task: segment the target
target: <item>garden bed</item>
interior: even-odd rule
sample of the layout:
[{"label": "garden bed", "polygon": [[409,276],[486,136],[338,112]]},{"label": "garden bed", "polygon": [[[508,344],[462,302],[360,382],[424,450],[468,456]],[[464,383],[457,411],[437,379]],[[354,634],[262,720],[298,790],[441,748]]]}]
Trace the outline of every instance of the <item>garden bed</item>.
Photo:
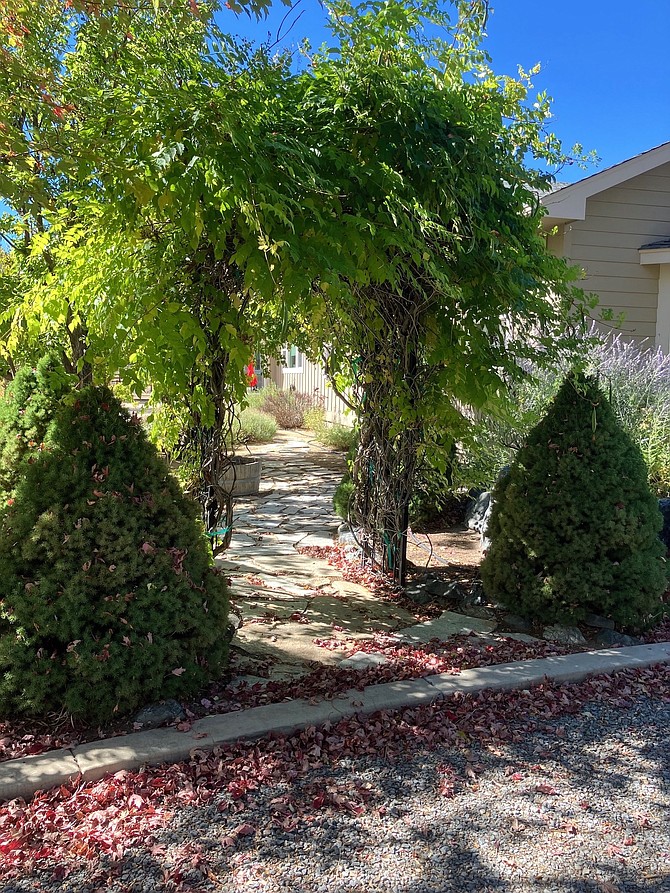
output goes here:
[{"label": "garden bed", "polygon": [[[389,663],[357,670],[315,664],[303,678],[283,681],[243,680],[243,667],[237,672],[233,662],[230,673],[208,687],[196,698],[183,702],[184,717],[170,724],[183,731],[189,731],[192,720],[213,714],[221,714],[296,698],[327,699],[349,689],[393,681],[411,679],[444,672],[458,673],[465,669],[584,651],[585,647],[561,646],[547,641],[523,642],[504,637],[504,632],[497,644],[476,635],[451,636],[448,641],[435,640],[420,646],[401,643],[391,636],[379,635],[365,642],[351,638],[336,638],[317,640],[317,644],[324,649],[344,648],[342,658],[356,651],[373,652],[384,656]],[[43,721],[29,720],[0,722],[0,762],[62,748],[70,747],[89,741],[126,735],[139,728],[130,717],[101,728],[81,723],[62,713],[46,717]],[[430,618],[440,613],[445,606],[434,603],[420,609],[384,576],[348,558],[345,550],[337,547],[310,547],[298,551],[328,560],[341,571],[344,579],[364,585],[379,598],[408,606],[421,617]],[[443,548],[449,543],[449,554],[454,557],[453,543],[461,536],[465,543],[459,554],[459,562],[449,563],[440,574],[462,585],[476,581],[476,551],[472,546],[478,535],[461,529],[430,535]],[[643,637],[645,642],[670,641],[670,618]],[[257,664],[253,671],[260,676],[264,674],[263,665]],[[431,566],[431,573],[441,570]]]}]

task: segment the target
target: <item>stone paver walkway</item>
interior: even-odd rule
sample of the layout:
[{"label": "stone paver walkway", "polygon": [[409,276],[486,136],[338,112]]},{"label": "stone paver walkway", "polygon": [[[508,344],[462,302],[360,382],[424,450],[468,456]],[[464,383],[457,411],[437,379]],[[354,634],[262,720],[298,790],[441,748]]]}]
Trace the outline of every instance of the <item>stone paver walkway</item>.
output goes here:
[{"label": "stone paver walkway", "polygon": [[273,444],[251,446],[248,451],[263,460],[261,494],[242,498],[235,503],[233,539],[229,548],[217,562],[230,575],[233,607],[243,620],[232,645],[251,675],[256,663],[271,660],[270,678],[286,678],[306,672],[311,662],[335,665],[345,657],[344,649],[329,650],[318,646],[314,640],[349,636],[361,639],[369,638],[377,631],[391,631],[415,624],[416,617],[401,608],[379,600],[362,586],[343,580],[340,572],[323,560],[299,553],[297,546],[332,546],[340,521],[333,511],[331,498],[345,471],[344,456],[318,444],[306,433],[281,431]]}]

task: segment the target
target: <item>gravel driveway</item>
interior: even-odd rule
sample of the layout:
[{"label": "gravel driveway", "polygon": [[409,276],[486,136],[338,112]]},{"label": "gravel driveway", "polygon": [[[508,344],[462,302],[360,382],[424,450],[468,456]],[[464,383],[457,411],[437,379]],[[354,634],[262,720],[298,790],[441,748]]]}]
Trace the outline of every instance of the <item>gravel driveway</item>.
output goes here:
[{"label": "gravel driveway", "polygon": [[472,891],[478,893],[670,893],[670,703],[639,697],[628,710],[590,704],[581,714],[552,721],[544,729],[515,744],[418,752],[400,764],[373,758],[345,760],[337,768],[302,774],[289,785],[264,789],[236,802],[227,797],[205,808],[180,808],[168,826],[157,831],[148,849],[132,848],[115,863],[108,860],[57,881],[38,876],[1,886],[3,892],[47,890],[128,893],[164,890],[275,891],[339,893],[438,893]]}]

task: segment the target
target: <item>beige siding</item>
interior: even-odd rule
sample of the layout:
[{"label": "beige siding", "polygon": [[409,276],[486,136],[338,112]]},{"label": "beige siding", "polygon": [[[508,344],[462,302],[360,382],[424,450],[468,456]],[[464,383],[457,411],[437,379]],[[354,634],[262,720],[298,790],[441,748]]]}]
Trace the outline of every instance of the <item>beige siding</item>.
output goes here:
[{"label": "beige siding", "polygon": [[[670,164],[666,164],[650,173],[643,174],[587,199],[585,220],[567,224],[563,229],[565,253],[570,262],[585,269],[586,278],[579,284],[587,291],[599,295],[601,307],[612,309],[616,315],[625,311],[624,330],[636,339],[655,338],[659,267],[655,265],[640,265],[639,249],[643,244],[670,237]],[[551,245],[548,240],[548,248],[555,253],[561,253],[557,240]]]},{"label": "beige siding", "polygon": [[280,389],[287,390],[293,387],[297,392],[313,395],[317,395],[323,398],[326,417],[328,421],[349,425],[353,425],[353,415],[347,412],[347,407],[334,392],[327,379],[321,366],[303,358],[300,371],[286,370],[274,360],[270,360],[269,377]]},{"label": "beige siding", "polygon": [[549,233],[546,240],[547,250],[555,256],[563,256],[565,251],[564,244],[564,235],[563,228],[561,228],[556,232]]}]

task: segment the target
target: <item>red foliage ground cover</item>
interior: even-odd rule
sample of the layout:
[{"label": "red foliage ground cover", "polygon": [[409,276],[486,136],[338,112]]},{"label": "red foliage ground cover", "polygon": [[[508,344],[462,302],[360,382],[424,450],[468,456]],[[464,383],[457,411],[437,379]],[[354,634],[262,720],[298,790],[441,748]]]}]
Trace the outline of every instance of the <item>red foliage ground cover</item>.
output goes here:
[{"label": "red foliage ground cover", "polygon": [[374,568],[367,562],[363,562],[359,559],[352,560],[351,549],[337,545],[323,547],[315,546],[299,546],[295,547],[300,554],[324,560],[340,571],[344,580],[362,585],[378,596],[386,598],[398,603],[406,603],[416,612],[416,604],[410,600],[405,598],[403,589],[395,584],[390,576],[383,574],[380,569]]},{"label": "red foliage ground cover", "polygon": [[[542,642],[527,644],[508,639],[496,645],[489,645],[473,636],[457,636],[446,642],[435,641],[421,647],[399,644],[390,637],[381,635],[364,642],[348,639],[322,640],[318,643],[327,649],[349,644],[349,651],[373,651],[381,653],[389,659],[389,664],[361,669],[343,669],[318,665],[310,673],[299,679],[253,684],[219,683],[210,687],[203,697],[184,705],[187,720],[298,698],[313,699],[329,698],[353,688],[361,689],[368,685],[414,678],[445,672],[456,674],[465,669],[566,653],[573,650]],[[73,723],[66,715],[53,716],[51,724],[26,721],[7,721],[0,723],[0,762],[60,748],[72,747],[85,741],[122,735],[133,730],[128,722],[110,730],[98,729]]]},{"label": "red foliage ground cover", "polygon": [[[433,705],[391,713],[383,711],[366,718],[355,717],[318,728],[311,727],[289,736],[275,735],[251,742],[240,742],[207,752],[195,749],[187,762],[134,772],[121,772],[95,783],[65,786],[37,794],[32,801],[13,800],[0,808],[0,879],[15,878],[40,868],[60,879],[86,861],[93,884],[102,884],[128,846],[143,847],[155,854],[160,849],[153,834],[181,807],[212,804],[234,817],[254,791],[288,782],[309,771],[335,765],[341,760],[373,755],[393,760],[420,749],[444,745],[465,748],[476,740],[491,746],[520,740],[548,724],[561,737],[554,720],[563,715],[576,713],[589,702],[602,701],[624,708],[641,694],[670,701],[670,667],[664,666],[592,678],[582,683],[556,685],[548,682],[532,690],[456,695]],[[268,822],[285,830],[307,827],[321,809],[344,810],[355,815],[367,809],[374,792],[357,788],[349,792],[316,779],[298,799],[282,791],[273,800]],[[221,842],[223,847],[235,847],[239,839],[255,835],[257,828],[243,821]],[[454,778],[444,778],[440,788],[445,797],[454,795]],[[101,868],[97,860],[102,853],[111,858],[112,868]],[[184,857],[190,866],[198,855],[186,847]]]},{"label": "red foliage ground cover", "polygon": [[649,643],[657,643],[670,641],[670,616],[664,618],[661,623],[646,634],[643,638],[644,642]]},{"label": "red foliage ground cover", "polygon": [[[82,739],[70,728],[66,717],[54,717],[54,722],[50,729],[46,723],[12,721],[0,722],[0,762],[18,757],[39,754],[50,750],[74,746]],[[53,732],[54,727],[59,730]]]},{"label": "red foliage ground cover", "polygon": [[252,684],[232,684],[224,688],[213,689],[202,710],[198,704],[189,706],[194,715],[220,713],[298,698],[310,700],[331,698],[350,689],[362,689],[366,686],[423,677],[440,673],[459,674],[462,670],[581,651],[547,642],[525,643],[508,638],[496,644],[490,644],[472,635],[453,636],[447,641],[434,640],[424,645],[401,644],[391,636],[380,634],[369,640],[361,641],[353,638],[314,640],[323,648],[332,649],[348,645],[348,652],[372,652],[384,654],[389,663],[360,669],[352,669],[318,665],[308,674],[298,679]]}]

